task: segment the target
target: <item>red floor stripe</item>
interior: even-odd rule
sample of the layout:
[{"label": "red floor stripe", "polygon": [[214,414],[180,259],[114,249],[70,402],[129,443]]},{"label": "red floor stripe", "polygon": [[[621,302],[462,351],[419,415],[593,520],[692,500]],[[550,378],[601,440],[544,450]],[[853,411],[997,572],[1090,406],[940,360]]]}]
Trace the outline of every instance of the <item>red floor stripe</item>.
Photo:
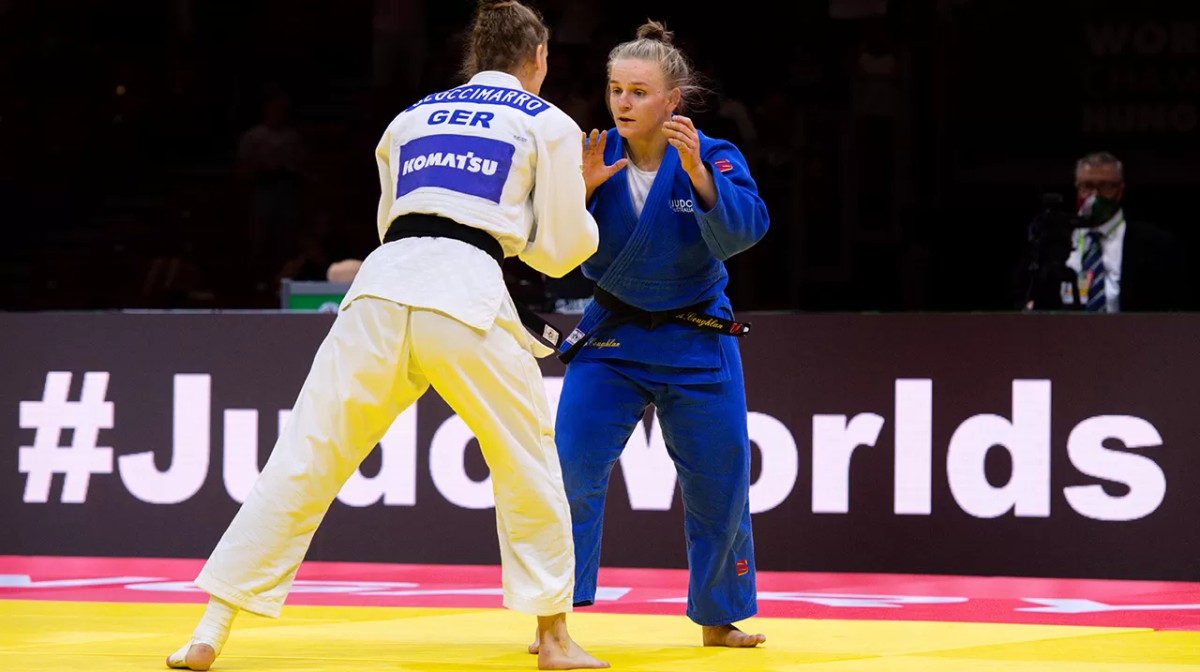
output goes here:
[{"label": "red floor stripe", "polygon": [[[759,617],[956,621],[1088,625],[1200,630],[1200,583],[1177,582],[788,572],[759,572]],[[288,604],[459,607],[499,608],[500,569],[496,566],[416,565],[369,563],[308,562],[302,566]],[[0,598],[99,601],[202,602],[207,597],[190,584],[204,561],[187,559],[0,556]],[[605,592],[590,610],[619,613],[683,614],[687,588],[686,570],[608,568],[601,570],[600,583]]]}]

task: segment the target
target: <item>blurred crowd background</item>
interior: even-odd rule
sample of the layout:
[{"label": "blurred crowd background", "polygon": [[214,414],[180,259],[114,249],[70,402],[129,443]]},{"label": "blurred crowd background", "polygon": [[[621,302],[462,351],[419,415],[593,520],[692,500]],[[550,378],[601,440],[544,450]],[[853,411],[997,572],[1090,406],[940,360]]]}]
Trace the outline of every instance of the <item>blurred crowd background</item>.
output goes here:
[{"label": "blurred crowd background", "polygon": [[[1072,204],[1075,160],[1091,151],[1109,151],[1124,161],[1127,212],[1177,234],[1185,250],[1195,247],[1200,173],[1200,10],[1197,3],[1157,0],[806,0],[723,4],[712,14],[696,2],[532,0],[552,28],[551,72],[542,93],[587,128],[611,126],[604,105],[606,53],[648,17],[664,21],[714,90],[706,108],[693,114],[701,131],[735,141],[746,153],[773,222],[763,243],[730,261],[730,296],[740,310],[839,311],[984,311],[1013,309],[1009,282],[1045,193],[1059,193]],[[475,5],[467,0],[0,0],[0,221],[8,238],[0,250],[0,310],[247,309],[277,308],[281,279],[321,280],[334,260],[367,255],[374,246],[378,180],[372,151],[388,120],[421,95],[460,84],[461,33]],[[530,304],[550,290],[535,273],[506,268]]]}]

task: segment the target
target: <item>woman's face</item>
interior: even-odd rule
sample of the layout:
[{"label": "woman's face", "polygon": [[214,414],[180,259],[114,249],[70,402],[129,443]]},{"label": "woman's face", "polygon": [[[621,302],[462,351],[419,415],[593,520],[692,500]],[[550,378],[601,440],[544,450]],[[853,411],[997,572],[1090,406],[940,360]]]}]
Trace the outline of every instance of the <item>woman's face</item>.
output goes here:
[{"label": "woman's face", "polygon": [[608,88],[608,105],[618,131],[623,138],[635,140],[652,138],[657,134],[661,134],[663,124],[670,119],[679,101],[680,93],[678,89],[667,89],[665,79],[661,69],[657,63],[639,59],[618,59],[611,64]]}]

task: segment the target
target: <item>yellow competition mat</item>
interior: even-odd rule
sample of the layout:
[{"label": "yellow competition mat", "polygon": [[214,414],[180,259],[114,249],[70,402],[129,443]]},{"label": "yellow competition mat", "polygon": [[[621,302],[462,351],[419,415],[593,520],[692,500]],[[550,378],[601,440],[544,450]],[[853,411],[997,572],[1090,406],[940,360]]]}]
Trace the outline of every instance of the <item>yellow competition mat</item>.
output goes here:
[{"label": "yellow competition mat", "polygon": [[[700,647],[699,628],[680,616],[581,612],[570,615],[569,624],[576,639],[594,654],[611,662],[614,670],[680,672],[1062,672],[1200,672],[1200,632],[1083,626],[774,618],[757,618],[743,622],[744,629],[767,633],[768,643],[759,649],[735,650]],[[213,669],[306,672],[536,670],[536,657],[523,651],[535,631],[532,617],[501,609],[310,606],[288,606],[279,620],[239,614],[230,639]],[[165,669],[163,658],[185,641],[204,609],[200,604],[181,604],[0,600],[0,672],[78,670],[123,672]]]}]

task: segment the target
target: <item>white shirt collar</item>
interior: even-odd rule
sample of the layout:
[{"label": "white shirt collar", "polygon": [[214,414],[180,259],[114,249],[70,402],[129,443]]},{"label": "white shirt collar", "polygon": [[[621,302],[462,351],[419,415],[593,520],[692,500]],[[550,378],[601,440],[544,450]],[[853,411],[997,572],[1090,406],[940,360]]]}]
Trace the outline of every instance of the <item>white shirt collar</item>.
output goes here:
[{"label": "white shirt collar", "polygon": [[1108,221],[1096,228],[1103,238],[1108,238],[1124,220],[1123,213],[1123,209],[1119,209]]}]

